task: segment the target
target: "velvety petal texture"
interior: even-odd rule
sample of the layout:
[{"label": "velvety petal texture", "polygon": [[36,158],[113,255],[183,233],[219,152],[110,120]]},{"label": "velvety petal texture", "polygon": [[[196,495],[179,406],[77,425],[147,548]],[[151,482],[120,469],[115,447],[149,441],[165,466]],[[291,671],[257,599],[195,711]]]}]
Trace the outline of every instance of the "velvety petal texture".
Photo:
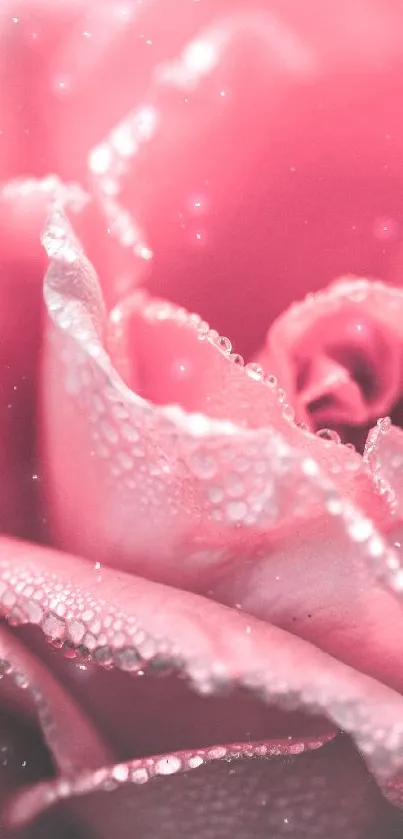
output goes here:
[{"label": "velvety petal texture", "polygon": [[[110,570],[95,571],[87,562],[66,555],[64,563],[53,552],[2,540],[2,603],[14,603],[2,610],[19,623],[38,623],[46,634],[58,642],[70,642],[73,648],[88,649],[97,665],[112,666],[151,679],[154,663],[163,660],[164,666],[187,675],[194,689],[204,695],[240,686],[265,701],[290,711],[300,708],[324,715],[354,738],[370,768],[392,800],[398,802],[402,767],[402,696],[340,663],[292,635],[200,598]],[[102,789],[110,777],[126,782],[143,783],[150,777],[195,769],[209,759],[230,757],[240,746],[226,747],[217,752],[198,749],[177,754],[171,758],[137,760],[126,769],[103,771],[91,777],[78,777],[22,794],[12,805],[9,818],[13,821],[24,820],[47,802],[66,795],[69,788],[81,795],[98,784]],[[75,694],[74,675],[66,671],[62,677]],[[91,683],[89,679],[82,700],[91,707]],[[133,682],[133,704],[136,700],[136,688]],[[315,738],[311,738],[311,747],[315,748]],[[302,741],[297,750],[306,749]],[[35,615],[32,606],[33,599],[36,605]]]},{"label": "velvety petal texture", "polygon": [[402,167],[403,14],[399,0],[313,0],[308,7],[291,0],[131,0],[9,1],[0,9],[0,475],[0,839],[87,839],[180,837],[274,839],[397,839],[403,830],[402,501],[403,426]]},{"label": "velvety petal texture", "polygon": [[378,418],[390,414],[399,422],[403,383],[403,344],[402,323],[403,297],[400,290],[377,282],[348,277],[340,280],[324,292],[310,296],[300,304],[295,303],[269,330],[266,345],[258,360],[277,374],[296,409],[296,418],[314,430],[330,428],[338,430],[344,441],[358,442],[363,447],[368,429]]},{"label": "velvety petal texture", "polygon": [[[77,832],[70,835],[75,838],[107,839],[114,833],[125,839],[133,836],[145,839],[174,838],[194,832],[201,839],[212,836],[223,839],[237,832],[258,839],[276,838],[309,839],[314,836],[338,839],[341,835],[349,839],[377,839],[381,836],[398,838],[402,825],[399,816],[390,810],[369,778],[349,743],[341,740],[318,751],[289,759],[251,758],[234,761],[229,772],[224,762],[215,762],[189,774],[184,784],[182,776],[172,775],[145,785],[120,785],[116,783],[113,791],[88,794],[73,803]],[[58,815],[63,819],[63,810],[60,805],[38,820],[36,827],[42,839],[53,826]]]}]

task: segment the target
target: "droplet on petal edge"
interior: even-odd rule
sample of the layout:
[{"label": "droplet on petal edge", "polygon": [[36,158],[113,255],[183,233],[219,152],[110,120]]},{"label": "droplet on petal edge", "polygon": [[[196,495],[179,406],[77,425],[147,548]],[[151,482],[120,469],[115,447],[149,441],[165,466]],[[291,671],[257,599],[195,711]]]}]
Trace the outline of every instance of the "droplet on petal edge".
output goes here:
[{"label": "droplet on petal edge", "polygon": [[[63,562],[56,562],[52,551],[32,546],[28,554],[25,545],[0,539],[1,612],[7,616],[14,607],[1,605],[13,592],[20,615],[24,615],[28,600],[34,599],[41,603],[43,616],[40,624],[65,601],[68,606],[63,623],[65,640],[71,643],[70,624],[85,623],[85,632],[81,643],[91,645],[90,657],[96,662],[98,654],[111,651],[116,666],[125,668],[127,650],[133,654],[134,672],[139,672],[139,662],[144,663],[145,670],[158,655],[188,679],[193,688],[205,696],[239,684],[262,700],[290,710],[298,707],[320,715],[325,714],[333,724],[351,735],[377,778],[384,787],[403,770],[403,698],[393,690],[345,665],[289,633],[198,596],[164,587],[130,575],[118,575],[105,568],[100,588],[88,585],[87,576],[92,578],[93,570],[86,561],[65,556]],[[371,526],[361,522],[361,531],[356,533],[357,547],[371,536]],[[191,617],[196,611],[204,618],[195,624]],[[222,628],[219,639],[213,628],[218,622]],[[309,462],[304,468],[311,473],[316,471]],[[70,581],[80,579],[82,588]]]},{"label": "droplet on petal edge", "polygon": [[391,425],[390,421],[383,420],[369,433],[364,453],[364,459],[367,463],[372,473],[375,485],[380,495],[387,498],[392,513],[392,517],[388,530],[388,537],[396,551],[398,558],[389,565],[386,576],[386,581],[397,594],[403,595],[403,566],[401,562],[402,554],[400,547],[403,515],[403,430]]},{"label": "droplet on petal edge", "polygon": [[320,428],[316,433],[317,436],[323,440],[338,444],[341,443],[341,439],[338,433],[332,429],[328,428]]},{"label": "droplet on petal edge", "polygon": [[127,784],[143,785],[155,777],[186,773],[207,764],[225,759],[229,763],[244,758],[293,756],[320,749],[334,738],[334,733],[315,739],[294,738],[285,740],[238,743],[190,751],[174,753],[130,761],[103,768],[90,773],[82,773],[73,779],[64,779],[48,782],[42,782],[27,790],[17,793],[8,809],[7,820],[12,826],[20,826],[35,818],[41,811],[67,797],[74,797],[97,791],[108,791]]},{"label": "droplet on petal edge", "polygon": [[[242,383],[247,381],[254,398],[269,404],[266,424],[256,429],[198,414],[188,414],[178,406],[150,404],[128,388],[117,374],[101,341],[106,314],[98,280],[62,212],[52,217],[43,239],[52,259],[45,283],[45,298],[52,326],[50,356],[51,362],[46,399],[50,399],[53,425],[55,406],[63,416],[79,407],[81,420],[76,423],[83,441],[83,464],[89,452],[88,470],[83,466],[83,477],[97,474],[90,487],[100,509],[108,509],[108,531],[103,530],[102,520],[96,522],[95,549],[98,561],[105,561],[112,540],[115,556],[130,556],[131,570],[142,571],[136,565],[136,549],[153,558],[161,580],[176,584],[166,574],[165,558],[175,552],[181,572],[188,574],[188,586],[200,572],[200,551],[210,554],[213,565],[228,559],[238,527],[269,532],[270,527],[296,519],[296,489],[300,495],[299,514],[304,518],[320,514],[339,516],[340,524],[378,574],[389,581],[396,568],[396,557],[372,524],[369,538],[358,540],[359,523],[369,517],[359,506],[344,499],[353,497],[357,475],[371,484],[367,463],[346,447],[327,443],[314,435],[308,435],[284,419],[283,407],[264,381],[255,382],[256,366],[252,367],[252,377],[230,361],[230,343],[212,336],[225,366]],[[56,449],[51,453],[59,487],[76,497],[77,474],[71,487],[66,484],[65,459],[59,462],[57,454],[66,450],[60,437],[60,425],[57,421]],[[202,510],[210,534],[191,563],[193,534],[203,535],[202,523],[194,518],[193,509]],[[215,523],[225,527],[230,536],[223,551],[214,543]],[[74,522],[66,523],[69,538],[86,533],[89,528],[76,526],[81,509],[76,508]],[[198,318],[174,307],[177,316],[190,320],[190,328],[198,330]],[[92,547],[68,543],[66,548],[86,553]],[[132,528],[133,509],[139,513],[135,541]],[[248,395],[245,409],[256,409],[256,402]],[[237,408],[242,410],[243,390],[239,386]],[[153,528],[149,530],[149,509],[153,509]],[[234,471],[239,486],[234,497]],[[111,533],[111,523],[116,524],[117,534]],[[168,314],[172,304],[164,304]]]},{"label": "droplet on petal edge", "polygon": [[[82,769],[101,765],[110,758],[110,752],[103,744],[92,724],[81,709],[77,707],[73,699],[65,695],[59,683],[41,662],[31,655],[20,641],[11,634],[4,625],[0,630],[0,678],[7,677],[12,696],[13,692],[24,691],[24,702],[28,702],[30,709],[36,716],[45,741],[59,770],[69,776]],[[24,611],[19,609],[17,595],[8,615],[8,621],[13,626],[27,622]],[[72,739],[66,734],[73,726],[78,739]]]},{"label": "droplet on petal edge", "polygon": [[1,199],[11,203],[22,213],[34,206],[33,202],[44,200],[48,207],[49,211],[56,206],[64,209],[68,208],[74,212],[79,212],[90,202],[90,195],[84,190],[80,184],[63,182],[54,174],[41,179],[31,178],[20,178],[3,183],[0,187]]}]

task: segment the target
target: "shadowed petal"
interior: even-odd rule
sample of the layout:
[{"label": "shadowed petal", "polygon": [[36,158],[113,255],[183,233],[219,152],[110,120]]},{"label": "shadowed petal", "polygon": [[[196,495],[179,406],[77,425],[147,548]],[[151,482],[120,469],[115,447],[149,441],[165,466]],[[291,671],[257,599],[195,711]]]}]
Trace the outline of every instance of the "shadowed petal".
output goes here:
[{"label": "shadowed petal", "polygon": [[[398,784],[403,766],[403,698],[392,690],[346,666],[295,636],[197,596],[155,584],[112,570],[103,569],[101,575],[84,561],[49,551],[3,540],[0,560],[4,614],[13,614],[15,622],[38,623],[47,635],[73,645],[88,644],[96,662],[98,650],[108,648],[115,667],[135,672],[146,669],[159,654],[188,678],[195,689],[205,694],[221,689],[241,685],[264,701],[290,709],[299,708],[327,716],[330,721],[350,734],[355,741],[367,764],[385,790],[399,801],[400,789]],[[32,591],[39,608],[32,613]],[[118,621],[121,628],[118,633],[114,627]]]}]

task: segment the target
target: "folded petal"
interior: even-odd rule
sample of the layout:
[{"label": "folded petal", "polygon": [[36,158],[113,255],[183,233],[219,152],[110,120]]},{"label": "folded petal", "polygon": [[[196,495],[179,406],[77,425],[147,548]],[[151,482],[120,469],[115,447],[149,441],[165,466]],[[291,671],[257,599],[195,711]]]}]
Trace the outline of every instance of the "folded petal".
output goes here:
[{"label": "folded petal", "polygon": [[[153,62],[147,85],[141,92],[135,89],[130,110],[109,127],[109,132],[89,153],[88,162],[94,188],[105,211],[107,228],[128,252],[127,265],[107,281],[118,297],[146,279],[153,294],[178,301],[215,324],[218,330],[234,338],[241,353],[249,356],[259,348],[269,324],[302,289],[319,287],[344,270],[384,273],[400,234],[400,174],[397,138],[402,136],[397,103],[400,89],[399,64],[393,43],[401,22],[393,5],[348,4],[348,33],[341,17],[339,2],[323,13],[319,3],[312,18],[296,12],[294,5],[251,3],[230,8],[225,2],[211,6],[202,25],[194,16],[194,30],[167,58]],[[340,59],[349,75],[349,87],[340,82]],[[368,43],[361,54],[359,31],[368,33]],[[170,14],[166,3],[155,14]],[[119,67],[119,90],[126,85]],[[184,17],[196,12],[186,3]],[[105,115],[110,106],[102,99]]]},{"label": "folded petal", "polygon": [[0,189],[0,305],[1,309],[0,342],[0,530],[21,535],[37,535],[42,527],[40,504],[40,469],[36,458],[35,439],[36,390],[42,319],[42,283],[46,260],[40,241],[40,235],[47,215],[56,200],[63,206],[68,204],[76,208],[84,203],[84,193],[77,187],[63,186],[57,178],[50,177],[41,181],[25,179],[3,183]]},{"label": "folded petal", "polygon": [[286,709],[303,709],[327,716],[331,722],[349,733],[355,741],[367,764],[385,790],[398,801],[400,795],[398,782],[403,766],[403,698],[397,693],[374,680],[355,671],[293,635],[199,597],[107,569],[95,570],[86,562],[67,555],[62,558],[52,552],[3,539],[1,546],[2,611],[18,622],[39,624],[47,635],[74,648],[86,645],[94,662],[108,654],[110,663],[129,672],[148,671],[160,656],[176,670],[187,676],[193,687],[204,695],[229,687],[242,686],[262,700]]},{"label": "folded petal", "polygon": [[0,804],[2,812],[2,827],[8,799],[31,784],[61,774],[71,778],[80,770],[99,767],[105,764],[113,754],[104,742],[87,715],[49,668],[2,623],[0,631],[0,723],[2,734],[0,779]]},{"label": "folded petal", "polygon": [[398,423],[401,419],[401,402],[403,382],[403,337],[402,324],[403,298],[401,290],[375,281],[346,277],[335,282],[327,289],[315,295],[310,295],[301,303],[295,304],[269,328],[265,349],[258,356],[259,363],[271,367],[288,393],[298,419],[305,422],[313,429],[330,427],[340,432],[344,440],[357,442],[362,449],[368,428],[380,417],[391,414]]},{"label": "folded petal", "polygon": [[[314,836],[318,839],[375,839],[380,836],[398,835],[401,820],[398,814],[382,797],[346,738],[341,738],[319,751],[284,759],[280,757],[240,758],[225,761],[212,761],[184,774],[173,772],[146,783],[140,769],[118,766],[106,782],[100,780],[101,772],[92,777],[92,784],[74,799],[73,789],[67,805],[82,830],[88,830],[95,839],[107,839],[114,834],[125,839],[133,836],[133,823],[141,839],[175,839],[186,831],[204,839],[213,835],[225,839],[239,832],[246,839],[266,839],[270,836],[298,838]],[[57,818],[65,820],[66,805],[65,800],[56,807],[36,821],[35,827],[44,837]],[[129,772],[127,780],[123,780],[125,767]]]},{"label": "folded petal", "polygon": [[395,519],[391,524],[391,529],[401,524],[403,517],[403,489],[402,478],[403,452],[403,430],[392,425],[390,421],[384,420],[369,433],[364,453],[364,458],[368,463],[381,489],[389,495],[393,510]]},{"label": "folded petal", "polygon": [[[293,630],[349,663],[397,687],[403,685],[399,654],[402,613],[399,603],[375,584],[375,576],[400,562],[382,536],[382,529],[394,522],[388,499],[365,461],[353,450],[304,432],[291,422],[275,387],[267,385],[253,367],[249,374],[204,333],[198,337],[199,323],[177,309],[140,296],[130,302],[128,323],[121,307],[111,332],[97,279],[66,222],[60,215],[55,216],[44,239],[53,262],[46,281],[45,295],[49,314],[49,330],[43,369],[43,446],[48,502],[55,540],[64,548],[151,579],[194,590]],[[206,411],[206,415],[185,412],[179,405],[164,404],[169,395],[167,370],[185,345],[188,360],[200,364],[190,389],[174,390],[172,397],[189,408]],[[108,332],[113,351],[131,385],[135,382],[143,396],[129,389],[119,376],[104,346]],[[158,344],[166,330],[170,330],[166,353]],[[391,609],[394,621],[384,620]]]}]

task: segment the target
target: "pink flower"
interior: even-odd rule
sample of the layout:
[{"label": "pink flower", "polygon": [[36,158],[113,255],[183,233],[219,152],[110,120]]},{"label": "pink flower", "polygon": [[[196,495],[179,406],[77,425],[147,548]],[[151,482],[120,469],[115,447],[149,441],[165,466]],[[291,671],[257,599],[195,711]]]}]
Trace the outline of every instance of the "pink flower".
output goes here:
[{"label": "pink flower", "polygon": [[[4,10],[0,75],[2,106],[0,229],[2,331],[0,563],[0,692],[5,743],[0,790],[6,835],[24,836],[147,837],[378,837],[399,832],[403,765],[402,570],[399,552],[403,509],[402,357],[401,224],[401,8],[395,1],[310,4],[226,0],[80,3],[10,3]],[[345,278],[313,295],[340,274]]]}]

